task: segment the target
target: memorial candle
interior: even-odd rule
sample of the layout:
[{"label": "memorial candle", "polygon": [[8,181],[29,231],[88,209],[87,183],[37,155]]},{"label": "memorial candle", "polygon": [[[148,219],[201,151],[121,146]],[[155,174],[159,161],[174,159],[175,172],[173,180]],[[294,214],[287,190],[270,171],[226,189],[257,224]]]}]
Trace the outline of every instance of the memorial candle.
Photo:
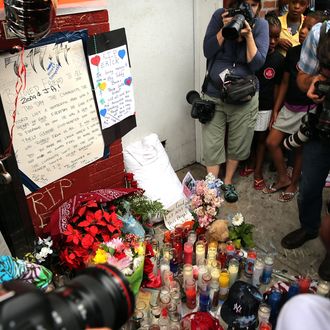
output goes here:
[{"label": "memorial candle", "polygon": [[186,304],[189,309],[195,309],[196,307],[196,287],[195,280],[193,279],[188,279],[185,283],[185,290],[186,300]]},{"label": "memorial candle", "polygon": [[193,246],[190,242],[186,242],[184,245],[184,263],[187,264],[192,264],[193,256]]},{"label": "memorial candle", "polygon": [[205,246],[203,241],[197,241],[196,246],[196,264],[198,265],[203,264],[203,263],[205,259]]},{"label": "memorial candle", "polygon": [[327,281],[320,281],[317,286],[317,292],[315,292],[319,295],[323,296],[327,296],[329,292],[329,285]]},{"label": "memorial candle", "polygon": [[183,276],[183,280],[184,282],[189,279],[193,279],[193,268],[191,264],[185,264],[183,267],[183,272],[182,270]]},{"label": "memorial candle", "polygon": [[229,287],[233,286],[232,285],[236,280],[238,275],[239,267],[239,263],[237,259],[236,258],[232,258],[231,260],[230,258],[228,269],[230,281],[229,279]]}]

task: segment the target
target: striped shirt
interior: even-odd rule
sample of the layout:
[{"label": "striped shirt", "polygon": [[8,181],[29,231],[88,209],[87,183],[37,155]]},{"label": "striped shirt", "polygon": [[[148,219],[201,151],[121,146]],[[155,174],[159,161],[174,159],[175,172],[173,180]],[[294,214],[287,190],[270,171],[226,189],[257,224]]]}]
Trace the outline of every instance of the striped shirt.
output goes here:
[{"label": "striped shirt", "polygon": [[[316,75],[319,70],[319,62],[317,58],[317,48],[320,36],[320,30],[323,23],[319,23],[314,25],[304,42],[302,48],[299,62],[298,63],[298,69],[309,75]],[[327,22],[327,32],[330,28],[330,19]]]}]

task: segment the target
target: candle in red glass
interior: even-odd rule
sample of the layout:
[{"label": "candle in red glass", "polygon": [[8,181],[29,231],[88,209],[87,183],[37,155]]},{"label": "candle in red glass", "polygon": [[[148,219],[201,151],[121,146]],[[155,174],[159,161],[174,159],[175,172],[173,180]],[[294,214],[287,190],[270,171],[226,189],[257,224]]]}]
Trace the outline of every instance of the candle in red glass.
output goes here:
[{"label": "candle in red glass", "polygon": [[177,260],[178,264],[181,264],[183,260],[182,259],[183,249],[182,240],[180,235],[174,235],[173,246],[173,247],[176,251],[177,255]]},{"label": "candle in red glass", "polygon": [[184,263],[187,264],[192,264],[193,256],[193,246],[190,242],[186,242],[184,245]]},{"label": "candle in red glass", "polygon": [[189,309],[195,309],[196,307],[196,287],[195,280],[193,279],[189,279],[185,281],[185,290],[186,300],[186,304]]},{"label": "candle in red glass", "polygon": [[300,293],[307,293],[309,292],[309,288],[311,283],[311,279],[308,277],[303,277],[298,280]]}]

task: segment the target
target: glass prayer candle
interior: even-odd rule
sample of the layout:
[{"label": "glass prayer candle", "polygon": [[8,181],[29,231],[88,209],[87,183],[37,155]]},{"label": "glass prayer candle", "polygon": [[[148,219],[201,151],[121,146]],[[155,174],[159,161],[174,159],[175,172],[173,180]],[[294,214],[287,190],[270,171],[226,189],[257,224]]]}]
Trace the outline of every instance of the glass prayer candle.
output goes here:
[{"label": "glass prayer candle", "polygon": [[210,252],[215,255],[217,254],[218,242],[214,241],[211,241],[208,246],[208,256]]},{"label": "glass prayer candle", "polygon": [[316,295],[317,294],[323,296],[327,296],[329,292],[329,283],[326,281],[319,281],[317,287]]},{"label": "glass prayer candle", "polygon": [[196,246],[196,264],[199,265],[203,264],[205,259],[205,245],[203,241],[197,241]]},{"label": "glass prayer candle", "polygon": [[184,282],[189,279],[193,279],[193,268],[191,264],[185,264],[183,267],[183,272],[182,270],[183,276],[183,280]]},{"label": "glass prayer candle", "polygon": [[226,245],[226,251],[227,257],[227,261],[235,255],[235,247],[233,243],[231,242],[233,241],[228,241]]},{"label": "glass prayer candle", "polygon": [[205,273],[209,272],[208,271],[207,267],[205,263],[201,263],[203,264],[198,265],[198,287],[201,287],[202,285],[202,277]]},{"label": "glass prayer candle", "polygon": [[193,279],[189,279],[185,282],[184,286],[186,298],[186,304],[189,309],[195,309],[196,307],[196,296],[197,292],[196,291],[196,287],[195,280]]},{"label": "glass prayer candle", "polygon": [[223,301],[227,298],[228,295],[230,278],[229,273],[226,269],[223,269],[220,274],[219,279],[219,283],[220,289],[219,298],[222,302]]},{"label": "glass prayer candle", "polygon": [[172,252],[172,244],[170,243],[165,243],[163,246],[162,251],[163,249],[163,258],[167,258],[165,259],[170,260],[173,256],[171,252]]},{"label": "glass prayer candle", "polygon": [[271,309],[269,305],[265,303],[261,303],[259,306],[258,313],[258,319],[259,323],[264,322],[268,322],[270,317]]},{"label": "glass prayer candle", "polygon": [[259,330],[272,330],[272,324],[270,322],[266,322],[264,321],[260,323],[258,329]]},{"label": "glass prayer candle", "polygon": [[204,273],[202,277],[202,284],[200,288],[199,295],[199,311],[206,312],[208,312],[210,309],[210,293],[211,275],[208,273]]},{"label": "glass prayer candle", "polygon": [[231,258],[233,259],[230,259],[228,267],[229,277],[229,287],[233,286],[232,285],[236,280],[238,276],[239,268],[239,261],[235,258]]},{"label": "glass prayer candle", "polygon": [[299,288],[300,293],[307,293],[309,292],[309,288],[311,283],[311,278],[307,277],[303,277],[298,280]]},{"label": "glass prayer candle", "polygon": [[299,294],[300,289],[299,287],[299,283],[295,281],[296,282],[291,283],[291,284],[288,291],[287,296],[287,300],[288,300],[294,296],[298,294]]},{"label": "glass prayer candle", "polygon": [[163,285],[164,283],[164,272],[166,271],[170,271],[170,267],[169,260],[165,258],[162,258],[160,261],[160,272]]},{"label": "glass prayer candle", "polygon": [[193,246],[190,242],[186,242],[184,245],[184,263],[187,264],[192,264],[193,258]]},{"label": "glass prayer candle", "polygon": [[272,276],[273,268],[273,264],[274,260],[273,255],[269,254],[265,256],[264,262],[264,266],[263,273],[261,278],[261,282],[264,284],[269,284],[271,280]]},{"label": "glass prayer candle", "polygon": [[164,233],[164,237],[163,241],[164,245],[166,243],[171,243],[171,231],[165,231]]},{"label": "glass prayer candle", "polygon": [[245,267],[245,274],[247,277],[251,277],[253,273],[254,264],[257,256],[255,249],[249,249],[247,255]]},{"label": "glass prayer candle", "polygon": [[215,267],[216,268],[212,268],[211,273],[212,281],[214,281],[219,282],[220,272],[220,270],[219,269]]},{"label": "glass prayer candle", "polygon": [[188,237],[187,241],[191,243],[193,245],[194,245],[197,239],[197,236],[195,231],[190,231],[189,230]]},{"label": "glass prayer candle", "polygon": [[216,311],[218,307],[219,303],[219,290],[220,290],[218,278],[217,280],[213,280],[212,278],[210,286],[210,295],[211,309],[212,311]]},{"label": "glass prayer candle", "polygon": [[173,274],[171,271],[164,271],[163,278],[164,276],[164,285],[168,287],[170,287],[171,283],[174,279]]},{"label": "glass prayer candle", "polygon": [[176,234],[174,236],[173,243],[173,247],[176,251],[176,256],[178,264],[182,264],[183,258],[182,260],[183,250],[182,237],[180,235]]},{"label": "glass prayer candle", "polygon": [[177,250],[173,249],[172,250],[172,254],[173,256],[170,261],[170,269],[174,276],[177,276],[179,271],[179,265],[177,253]]},{"label": "glass prayer candle", "polygon": [[264,271],[264,263],[262,259],[258,258],[257,258],[254,265],[252,279],[252,285],[256,287],[259,287],[261,283],[260,282],[262,276]]},{"label": "glass prayer candle", "polygon": [[219,252],[218,250],[217,260],[221,263],[221,267],[224,268],[226,267],[226,254],[225,252],[220,250]]}]

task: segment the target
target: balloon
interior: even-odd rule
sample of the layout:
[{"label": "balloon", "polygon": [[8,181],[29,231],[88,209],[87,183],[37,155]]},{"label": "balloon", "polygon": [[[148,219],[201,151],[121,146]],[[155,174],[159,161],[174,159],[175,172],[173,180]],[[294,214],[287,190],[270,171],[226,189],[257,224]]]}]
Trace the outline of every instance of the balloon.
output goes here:
[{"label": "balloon", "polygon": [[56,15],[57,0],[4,0],[4,6],[8,28],[12,32],[22,41],[24,45],[28,45],[38,40],[44,36],[49,32],[54,19]]}]

